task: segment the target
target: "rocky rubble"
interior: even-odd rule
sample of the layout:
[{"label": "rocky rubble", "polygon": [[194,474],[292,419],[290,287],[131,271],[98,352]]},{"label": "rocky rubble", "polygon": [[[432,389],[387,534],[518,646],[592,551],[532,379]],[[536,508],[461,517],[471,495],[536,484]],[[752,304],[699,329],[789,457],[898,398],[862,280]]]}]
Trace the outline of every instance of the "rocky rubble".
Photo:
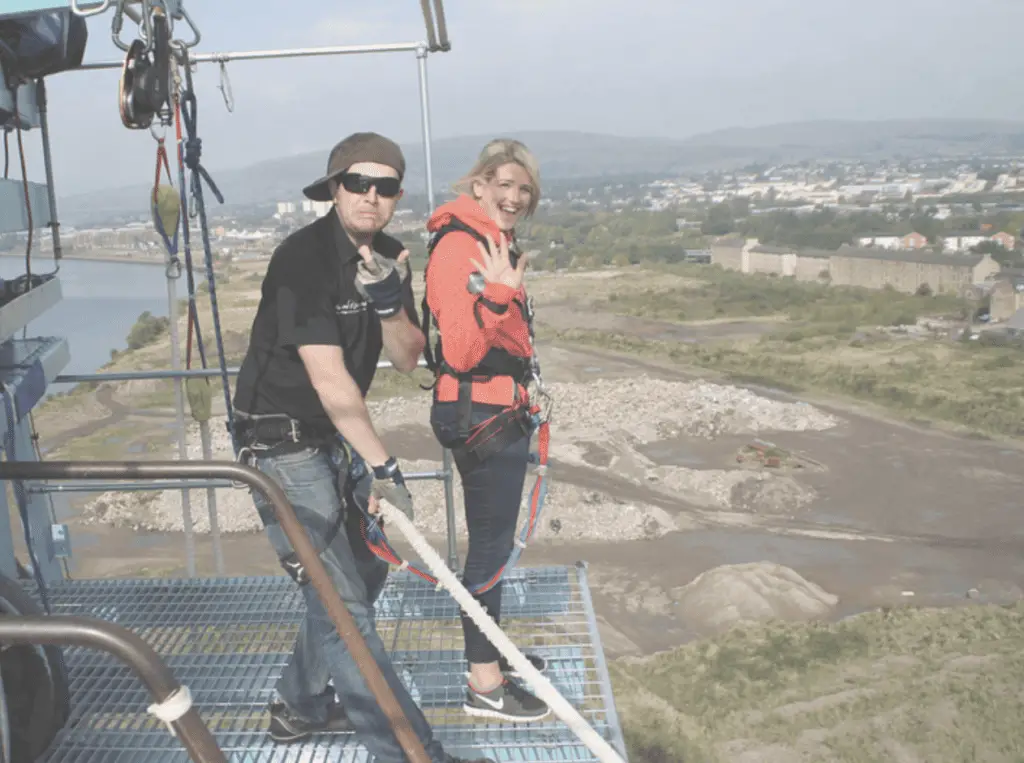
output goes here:
[{"label": "rocky rubble", "polygon": [[[683,435],[710,439],[722,434],[823,430],[837,425],[839,420],[806,404],[775,402],[743,389],[704,382],[677,382],[642,376],[626,379],[600,379],[586,384],[556,383],[548,385],[555,402],[552,430],[551,457],[559,461],[590,466],[584,455],[595,445],[610,455],[605,467],[630,480],[699,506],[757,512],[785,513],[808,503],[815,494],[790,478],[745,470],[699,469],[657,465],[636,450],[638,444]],[[646,503],[617,500],[609,495],[551,479],[543,519],[535,537],[552,541],[625,540],[657,537],[681,528],[679,518]],[[169,490],[158,494],[105,492],[85,507],[86,520],[152,531],[182,531],[181,491]],[[413,424],[428,425],[430,398],[427,394],[368,403],[372,418],[381,432]],[[247,488],[216,490],[219,525],[224,533],[257,531],[262,529]],[[410,483],[419,510],[418,527],[430,534],[444,534],[445,522],[442,484],[434,479]],[[194,531],[210,532],[205,488],[191,491],[190,502]],[[210,421],[214,459],[234,458],[222,419]],[[198,425],[192,424],[189,434],[189,458],[202,460]],[[406,473],[438,469],[435,461],[404,461]],[[456,475],[456,514],[460,533],[465,532],[460,483]],[[533,476],[528,474],[527,491],[533,484]]]},{"label": "rocky rubble", "polygon": [[553,428],[553,439],[602,439],[615,430],[624,430],[642,442],[685,435],[710,439],[723,434],[755,434],[767,431],[818,431],[832,428],[839,423],[836,418],[804,403],[785,403],[768,399],[745,389],[702,381],[686,382],[662,380],[642,375],[629,379],[601,379],[585,384],[550,384],[550,391],[554,399],[558,428]]},{"label": "rocky rubble", "polygon": [[[548,480],[548,491],[534,539],[553,542],[652,539],[681,528],[669,513],[657,507],[618,500],[598,491],[586,490],[571,484]],[[164,490],[160,494],[104,492],[86,507],[86,520],[146,531],[183,532],[181,490]],[[444,536],[447,523],[442,482],[431,480],[410,480],[409,485],[417,511],[415,523],[427,536]],[[219,529],[224,533],[256,532],[263,528],[246,488],[216,490]],[[209,533],[210,527],[205,489],[191,491],[190,504],[194,533]],[[457,532],[464,535],[466,531],[461,482],[457,472],[454,481],[455,508]],[[440,461],[406,460],[403,464],[404,473],[411,474],[439,470]],[[213,436],[215,458],[231,458],[229,442],[225,433],[221,438]],[[526,521],[528,501],[536,478],[530,473],[525,484],[520,524]],[[190,457],[201,458],[197,426],[190,434]]]},{"label": "rocky rubble", "polygon": [[[637,502],[621,501],[601,492],[549,479],[547,495],[533,539],[547,541],[588,541],[652,539],[681,528],[669,513],[657,507]],[[447,524],[442,482],[433,480],[411,482],[410,487],[417,510],[416,525],[426,534],[445,535]],[[454,483],[456,529],[461,536],[466,532],[464,505],[460,478],[456,472]],[[527,518],[530,497],[536,478],[532,472],[527,475],[520,517],[520,529]],[[440,469],[440,462],[428,461],[406,461],[409,473]]]}]

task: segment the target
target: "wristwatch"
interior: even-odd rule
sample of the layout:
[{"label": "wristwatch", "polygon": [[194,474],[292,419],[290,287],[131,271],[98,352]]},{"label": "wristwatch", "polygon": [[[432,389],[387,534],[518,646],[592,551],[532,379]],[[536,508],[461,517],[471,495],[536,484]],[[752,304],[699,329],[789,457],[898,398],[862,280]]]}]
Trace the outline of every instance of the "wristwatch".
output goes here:
[{"label": "wristwatch", "polygon": [[393,479],[395,475],[399,472],[397,459],[391,455],[383,465],[372,467],[373,474],[376,479],[385,480]]}]

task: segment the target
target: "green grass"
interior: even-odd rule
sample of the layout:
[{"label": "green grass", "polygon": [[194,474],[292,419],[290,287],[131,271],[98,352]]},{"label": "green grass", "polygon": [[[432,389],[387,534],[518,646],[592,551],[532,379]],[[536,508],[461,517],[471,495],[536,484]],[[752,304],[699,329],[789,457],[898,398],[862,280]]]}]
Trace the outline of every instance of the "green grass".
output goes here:
[{"label": "green grass", "polygon": [[810,391],[842,395],[883,407],[902,415],[960,425],[977,433],[1017,437],[1024,436],[1024,398],[1020,393],[1021,350],[1010,348],[987,347],[972,343],[894,340],[882,337],[852,340],[822,335],[799,338],[770,336],[753,343],[726,342],[691,344],[646,340],[618,333],[570,330],[552,333],[553,338],[608,349],[661,357],[683,364],[714,370],[741,382],[765,384],[792,392]]},{"label": "green grass", "polygon": [[640,661],[625,659],[611,663],[613,683],[633,763],[667,763],[671,761],[727,761],[744,750],[758,759],[774,760],[833,761],[845,763],[903,759],[941,763],[966,760],[1013,761],[1024,759],[1024,729],[1018,721],[1024,709],[1024,698],[1019,689],[1024,672],[1024,604],[1006,607],[982,606],[943,610],[898,609],[865,614],[835,623],[741,625],[718,638],[697,642]]},{"label": "green grass", "polygon": [[594,304],[596,308],[624,315],[678,321],[689,321],[730,318],[785,316],[796,322],[836,328],[847,327],[851,331],[858,326],[913,324],[919,317],[929,315],[963,315],[967,304],[962,300],[949,296],[924,297],[904,294],[891,290],[872,290],[853,287],[830,286],[759,274],[742,274],[713,267],[689,265],[666,268],[665,272],[690,277],[700,281],[691,286],[667,288],[656,286],[627,285]]}]

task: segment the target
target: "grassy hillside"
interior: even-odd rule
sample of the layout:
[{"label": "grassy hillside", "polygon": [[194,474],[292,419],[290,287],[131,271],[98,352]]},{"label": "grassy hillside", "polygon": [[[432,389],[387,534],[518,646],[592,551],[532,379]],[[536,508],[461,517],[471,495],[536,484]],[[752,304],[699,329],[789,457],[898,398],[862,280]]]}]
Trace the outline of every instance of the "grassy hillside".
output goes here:
[{"label": "grassy hillside", "polygon": [[652,657],[611,662],[613,684],[632,763],[804,762],[863,763],[870,761],[902,761],[1007,763],[1024,759],[1024,729],[1019,722],[1024,706],[1020,687],[1024,672],[1024,604],[937,610],[908,608],[867,613],[835,623],[742,625],[715,639],[696,642]]}]

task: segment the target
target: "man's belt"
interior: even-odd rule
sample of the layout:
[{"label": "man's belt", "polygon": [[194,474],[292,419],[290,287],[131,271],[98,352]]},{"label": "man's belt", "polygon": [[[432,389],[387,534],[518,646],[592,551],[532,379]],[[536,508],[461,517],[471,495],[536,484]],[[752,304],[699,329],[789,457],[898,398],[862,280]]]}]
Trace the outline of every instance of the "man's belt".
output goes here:
[{"label": "man's belt", "polygon": [[238,417],[237,428],[238,435],[244,442],[261,444],[270,446],[286,442],[316,444],[330,442],[335,430],[319,426],[307,424],[283,414],[265,414],[255,415],[243,414]]}]

